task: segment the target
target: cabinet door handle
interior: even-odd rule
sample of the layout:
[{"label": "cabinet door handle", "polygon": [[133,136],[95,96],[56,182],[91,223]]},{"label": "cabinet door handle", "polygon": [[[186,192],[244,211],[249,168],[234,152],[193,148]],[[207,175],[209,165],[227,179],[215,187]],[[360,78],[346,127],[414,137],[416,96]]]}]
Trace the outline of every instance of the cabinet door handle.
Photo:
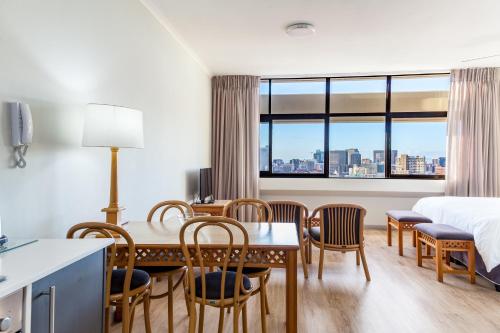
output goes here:
[{"label": "cabinet door handle", "polygon": [[52,285],[49,289],[49,292],[43,292],[42,295],[48,295],[49,297],[49,333],[55,333],[55,316],[56,296],[56,287]]},{"label": "cabinet door handle", "polygon": [[49,317],[50,315],[49,324],[49,332],[51,333],[55,333],[55,316],[56,296],[56,287],[51,285],[50,290],[50,310]]}]

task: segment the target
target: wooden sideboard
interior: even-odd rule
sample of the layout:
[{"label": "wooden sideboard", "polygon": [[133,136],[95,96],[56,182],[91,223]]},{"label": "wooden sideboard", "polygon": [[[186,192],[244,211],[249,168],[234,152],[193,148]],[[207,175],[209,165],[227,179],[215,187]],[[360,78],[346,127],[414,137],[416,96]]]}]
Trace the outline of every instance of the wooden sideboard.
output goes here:
[{"label": "wooden sideboard", "polygon": [[207,213],[213,216],[222,216],[224,208],[232,201],[230,200],[215,200],[215,202],[210,204],[192,204],[192,207],[195,213]]}]

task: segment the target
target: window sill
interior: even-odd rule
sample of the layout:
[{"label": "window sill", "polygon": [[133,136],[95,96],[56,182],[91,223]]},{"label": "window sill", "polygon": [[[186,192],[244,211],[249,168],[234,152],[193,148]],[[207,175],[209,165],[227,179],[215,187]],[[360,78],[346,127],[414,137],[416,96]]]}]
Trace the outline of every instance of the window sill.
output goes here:
[{"label": "window sill", "polygon": [[445,180],[415,179],[335,179],[313,178],[260,178],[260,183],[259,187],[262,194],[293,194],[316,195],[333,195],[337,194],[342,195],[384,196],[407,197],[434,196],[440,196],[444,194]]}]

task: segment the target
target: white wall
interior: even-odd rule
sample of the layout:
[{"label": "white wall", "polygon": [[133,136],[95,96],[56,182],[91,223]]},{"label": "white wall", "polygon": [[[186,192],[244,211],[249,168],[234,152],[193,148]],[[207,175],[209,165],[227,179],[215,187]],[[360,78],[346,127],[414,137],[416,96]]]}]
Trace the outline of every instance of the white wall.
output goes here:
[{"label": "white wall", "polygon": [[370,179],[319,179],[289,178],[260,178],[260,195],[263,200],[292,200],[302,202],[311,210],[323,204],[332,203],[356,203],[367,209],[365,224],[369,226],[386,226],[386,220],[385,211],[393,209],[410,209],[420,198],[428,196],[441,196],[444,192],[444,180],[438,180]]},{"label": "white wall", "polygon": [[[81,148],[83,110],[88,102],[116,104],[135,108],[144,111],[145,150],[122,149],[119,156],[119,185],[120,201],[127,209],[124,213],[125,219],[145,219],[148,209],[162,199],[190,199],[197,186],[197,169],[209,166],[210,114],[210,78],[203,68],[195,61],[137,0],[90,0],[80,1],[58,0],[1,0],[0,5],[0,209],[4,233],[11,237],[34,237],[63,236],[70,225],[86,220],[104,219],[100,209],[107,205],[109,186],[109,150],[102,148]],[[5,102],[15,100],[29,102],[34,120],[34,142],[27,153],[27,169],[11,168],[12,161],[9,120]]]}]

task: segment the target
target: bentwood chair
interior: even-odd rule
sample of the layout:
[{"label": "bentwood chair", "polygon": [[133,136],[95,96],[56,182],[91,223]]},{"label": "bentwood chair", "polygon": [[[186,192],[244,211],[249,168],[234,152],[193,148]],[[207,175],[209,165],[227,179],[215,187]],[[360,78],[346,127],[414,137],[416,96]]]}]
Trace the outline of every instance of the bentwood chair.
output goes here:
[{"label": "bentwood chair", "polygon": [[302,261],[304,277],[308,279],[308,270],[307,265],[309,262],[310,255],[308,251],[310,247],[305,245],[309,243],[308,236],[308,232],[306,226],[306,222],[308,218],[309,211],[305,205],[301,203],[293,201],[267,201],[273,213],[273,218],[272,222],[276,222],[295,223],[297,230],[298,238],[300,247],[301,261]]},{"label": "bentwood chair", "polygon": [[[311,215],[308,229],[310,243],[320,249],[320,254],[318,274],[318,279],[322,278],[324,255],[325,250],[346,252],[351,251],[356,251],[356,264],[360,265],[360,256],[363,265],[365,276],[367,281],[371,280],[366,260],[364,249],[364,218],[366,214],[366,210],[361,206],[348,204],[328,204],[316,208]],[[317,218],[319,214],[319,226],[315,226],[312,220]]]},{"label": "bentwood chair", "polygon": [[[110,224],[99,222],[87,222],[78,224],[70,228],[67,234],[67,238],[85,238],[86,236],[112,238],[116,242],[108,247],[107,252],[106,283],[105,306],[105,332],[108,333],[110,329],[110,312],[111,306],[121,307],[122,311],[122,333],[131,333],[136,306],[142,301],[144,307],[145,329],[146,333],[151,333],[150,316],[149,312],[150,306],[150,276],[142,270],[134,269],[135,257],[135,245],[131,237],[123,228]],[[124,240],[123,246],[126,244],[128,250],[127,263],[125,268],[115,268],[115,263],[117,256],[117,248],[119,240]]]},{"label": "bentwood chair", "polygon": [[[165,292],[150,296],[151,299],[159,299],[164,297],[168,297],[167,301],[168,311],[168,332],[172,333],[174,325],[173,316],[173,294],[174,292],[184,280],[186,270],[186,266],[140,266],[138,268],[147,272],[152,277],[151,288],[153,290],[154,281],[159,282],[164,276],[167,280],[168,290]],[[193,216],[194,212],[189,204],[183,201],[175,200],[169,200],[167,201],[163,201],[155,205],[150,211],[147,217],[147,221],[151,222],[156,214],[159,213],[159,221],[163,222],[165,215],[173,210],[185,217]],[[174,278],[177,274],[179,277],[174,284]]]},{"label": "bentwood chair", "polygon": [[[250,279],[242,274],[244,262],[248,251],[248,233],[239,222],[233,219],[215,216],[216,217],[196,217],[187,221],[180,230],[180,243],[188,268],[186,293],[189,301],[189,333],[194,333],[196,329],[196,304],[199,304],[199,317],[198,332],[203,333],[205,305],[219,308],[219,314],[218,333],[223,332],[224,316],[224,309],[233,307],[233,332],[237,333],[239,329],[239,317],[242,312],[243,332],[248,332],[247,321],[247,300],[251,297],[253,290]],[[199,239],[204,239],[203,232],[209,228],[216,229],[226,236],[228,243],[221,251],[217,251],[217,258],[203,255]],[[221,270],[207,273],[206,268],[219,266]],[[192,234],[192,242],[186,242],[186,234]],[[228,270],[230,261],[237,266],[232,270]],[[195,265],[200,267],[199,275],[195,269]],[[232,252],[236,248],[238,252]]]},{"label": "bentwood chair", "polygon": [[[264,222],[271,223],[273,219],[273,212],[268,203],[262,200],[249,198],[232,200],[224,209],[223,214],[226,217],[234,218],[241,222],[241,221],[256,222]],[[262,332],[267,333],[266,314],[270,314],[269,306],[267,296],[267,283],[270,277],[271,271],[270,267],[259,268],[247,267],[243,267],[243,273],[250,278],[259,279],[259,287],[253,291],[252,295],[260,293],[261,317]]]}]

